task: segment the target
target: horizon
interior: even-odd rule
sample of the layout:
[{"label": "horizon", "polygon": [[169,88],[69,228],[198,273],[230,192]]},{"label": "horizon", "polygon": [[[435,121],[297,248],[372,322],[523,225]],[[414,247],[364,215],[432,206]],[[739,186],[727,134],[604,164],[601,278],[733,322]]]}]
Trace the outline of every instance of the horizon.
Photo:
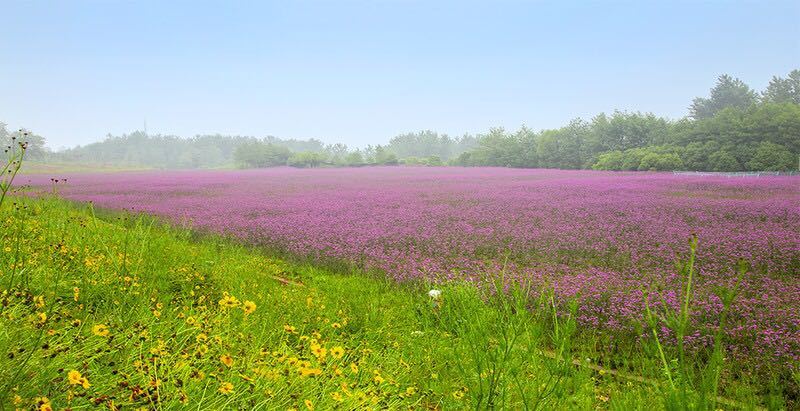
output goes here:
[{"label": "horizon", "polygon": [[184,138],[205,134],[273,136],[283,139],[317,139],[327,144],[341,142],[353,148],[385,143],[397,135],[426,129],[453,136],[484,133],[491,127],[545,129],[561,127],[573,118],[589,118],[616,110],[648,112],[673,120],[686,117],[692,98],[705,96],[720,74],[731,74],[761,92],[773,76],[783,76],[800,65],[800,5],[791,2],[747,3],[567,4],[504,2],[500,4],[456,3],[304,3],[222,7],[209,3],[78,4],[40,3],[7,3],[7,23],[0,27],[0,49],[11,63],[0,66],[0,83],[0,112],[11,129],[26,128],[46,138],[49,147],[56,150],[101,141],[106,137],[141,130],[146,120],[148,134],[174,135]]}]

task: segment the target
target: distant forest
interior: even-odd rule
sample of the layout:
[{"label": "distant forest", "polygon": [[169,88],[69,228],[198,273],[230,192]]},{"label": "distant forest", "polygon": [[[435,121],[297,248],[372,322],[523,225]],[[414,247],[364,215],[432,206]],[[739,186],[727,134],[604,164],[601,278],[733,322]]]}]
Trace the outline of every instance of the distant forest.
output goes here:
[{"label": "distant forest", "polygon": [[[589,120],[575,119],[562,128],[537,131],[524,127],[512,132],[497,127],[484,134],[455,137],[428,130],[396,136],[387,143],[354,150],[342,144],[325,144],[315,139],[304,140],[241,136],[201,135],[190,138],[148,134],[139,131],[119,136],[108,136],[103,141],[56,152],[46,149],[44,137],[33,134],[28,135],[30,158],[45,161],[113,164],[159,168],[208,168],[293,166],[300,167],[385,165],[443,165],[616,170],[774,171],[797,170],[800,156],[800,70],[794,70],[785,77],[773,77],[766,89],[759,93],[738,79],[727,75],[721,75],[707,97],[698,97],[691,102],[688,117],[673,121],[650,113],[616,111],[610,114],[602,113]],[[8,145],[11,138],[23,131],[11,132],[0,122],[0,145]]]}]

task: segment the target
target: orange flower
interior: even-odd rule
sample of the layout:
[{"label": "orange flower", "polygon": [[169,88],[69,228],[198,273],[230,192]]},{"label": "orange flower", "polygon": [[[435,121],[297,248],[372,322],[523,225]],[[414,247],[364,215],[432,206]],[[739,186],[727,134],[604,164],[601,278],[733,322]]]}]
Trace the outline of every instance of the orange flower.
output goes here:
[{"label": "orange flower", "polygon": [[233,364],[233,358],[229,355],[228,354],[223,354],[225,355],[221,355],[219,358],[222,363],[228,367],[231,367]]}]

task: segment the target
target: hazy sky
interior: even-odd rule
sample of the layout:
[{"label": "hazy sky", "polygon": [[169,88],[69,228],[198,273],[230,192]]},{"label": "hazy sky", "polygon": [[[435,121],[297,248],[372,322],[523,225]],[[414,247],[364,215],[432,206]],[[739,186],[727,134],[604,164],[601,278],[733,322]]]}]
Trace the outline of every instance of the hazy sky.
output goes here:
[{"label": "hazy sky", "polygon": [[68,146],[100,140],[106,133],[118,134],[142,128],[145,118],[150,132],[189,136],[200,133],[266,135],[339,141],[358,146],[383,142],[402,132],[429,129],[455,134],[483,132],[492,126],[547,128],[561,126],[571,118],[622,109],[648,111],[675,118],[684,116],[693,97],[706,94],[719,74],[731,73],[760,91],[774,74],[783,76],[800,65],[800,2],[649,2],[436,2],[432,1],[298,2],[281,1],[261,4],[158,1],[96,2],[63,1],[41,2],[0,0],[0,119],[12,128],[27,127],[46,137],[51,147]]}]

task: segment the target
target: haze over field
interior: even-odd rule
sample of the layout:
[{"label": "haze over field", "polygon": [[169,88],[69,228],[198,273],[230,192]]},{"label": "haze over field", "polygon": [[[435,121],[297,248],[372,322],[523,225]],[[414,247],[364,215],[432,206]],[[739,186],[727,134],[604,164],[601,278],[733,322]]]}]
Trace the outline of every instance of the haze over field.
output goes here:
[{"label": "haze over field", "polygon": [[727,73],[762,91],[774,75],[784,76],[800,66],[800,7],[795,1],[745,2],[616,2],[612,3],[550,2],[266,2],[228,6],[212,2],[41,2],[3,2],[4,23],[0,27],[0,97],[0,119],[16,129],[24,126],[47,138],[52,149],[96,142],[108,133],[119,135],[143,128],[146,120],[148,133],[189,137],[199,134],[247,135],[318,140],[356,147],[386,143],[390,137],[407,132],[430,129],[456,136],[486,132],[491,127],[518,128],[524,124],[535,130],[562,127],[572,119],[621,110],[651,112],[674,120],[687,115],[691,98],[704,95],[717,76]]}]

